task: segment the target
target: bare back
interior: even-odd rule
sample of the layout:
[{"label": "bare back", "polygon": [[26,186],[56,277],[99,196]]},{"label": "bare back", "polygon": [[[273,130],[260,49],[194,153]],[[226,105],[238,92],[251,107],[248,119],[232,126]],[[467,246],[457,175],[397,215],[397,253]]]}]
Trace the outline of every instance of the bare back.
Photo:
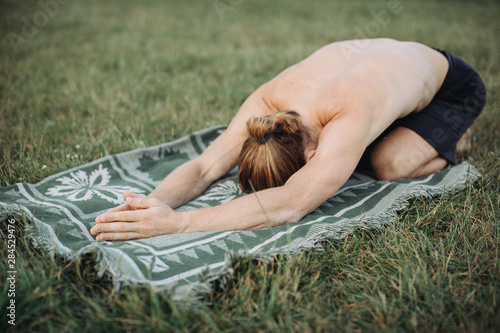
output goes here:
[{"label": "bare back", "polygon": [[389,126],[396,119],[421,110],[428,105],[443,82],[448,69],[448,62],[440,53],[424,45],[412,42],[401,42],[389,39],[375,39],[371,40],[357,40],[332,43],[320,49],[304,60],[290,67],[261,87],[262,95],[274,112],[286,110],[294,110],[300,114],[306,126],[318,137],[325,125],[340,115],[358,109],[368,110],[369,115],[360,115],[360,121],[371,121],[369,141],[373,140]]}]

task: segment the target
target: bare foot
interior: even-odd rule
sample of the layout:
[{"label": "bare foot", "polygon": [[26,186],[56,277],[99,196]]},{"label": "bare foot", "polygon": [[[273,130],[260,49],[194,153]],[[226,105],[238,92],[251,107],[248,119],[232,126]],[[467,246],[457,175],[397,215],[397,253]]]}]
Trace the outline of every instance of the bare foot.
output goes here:
[{"label": "bare foot", "polygon": [[463,135],[459,141],[457,143],[456,153],[459,154],[470,153],[472,147],[471,143],[472,133],[470,127]]}]

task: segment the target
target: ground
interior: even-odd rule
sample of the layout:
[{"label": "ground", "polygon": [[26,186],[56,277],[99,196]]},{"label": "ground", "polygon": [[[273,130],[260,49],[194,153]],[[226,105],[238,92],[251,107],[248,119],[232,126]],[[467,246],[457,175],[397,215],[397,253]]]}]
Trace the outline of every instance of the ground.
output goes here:
[{"label": "ground", "polygon": [[[156,294],[144,288],[127,287],[114,293],[109,278],[97,278],[91,254],[72,264],[34,248],[23,239],[22,221],[16,221],[16,327],[10,325],[3,314],[0,327],[18,331],[108,331],[112,330],[217,331],[449,331],[496,331],[500,326],[500,293],[499,152],[498,145],[500,62],[499,18],[500,6],[496,1],[307,1],[222,0],[204,1],[26,1],[2,0],[0,4],[0,183],[1,187],[21,182],[36,183],[45,177],[110,154],[169,141],[212,125],[228,123],[244,99],[258,86],[327,43],[354,38],[383,37],[415,41],[450,51],[472,64],[484,78],[488,93],[488,104],[473,126],[472,151],[458,158],[474,164],[484,176],[478,183],[455,195],[432,200],[416,199],[395,225],[375,235],[360,231],[339,243],[326,243],[324,252],[307,252],[292,258],[278,257],[273,263],[234,261],[235,276],[226,288],[215,287],[204,307],[183,307],[162,294]],[[9,290],[7,259],[3,259],[0,270],[0,287],[6,295]],[[2,224],[2,258],[8,258],[8,225]],[[9,298],[1,297],[0,306],[5,309]]]}]

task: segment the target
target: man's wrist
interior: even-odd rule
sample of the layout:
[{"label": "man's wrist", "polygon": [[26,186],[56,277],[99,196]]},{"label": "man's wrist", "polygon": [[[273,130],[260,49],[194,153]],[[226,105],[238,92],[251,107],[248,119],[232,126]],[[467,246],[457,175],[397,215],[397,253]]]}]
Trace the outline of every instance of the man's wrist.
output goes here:
[{"label": "man's wrist", "polygon": [[175,212],[174,210],[174,212],[177,216],[176,215],[176,220],[179,227],[179,233],[185,233],[192,232],[190,229],[191,226],[188,220],[189,220],[188,212]]}]

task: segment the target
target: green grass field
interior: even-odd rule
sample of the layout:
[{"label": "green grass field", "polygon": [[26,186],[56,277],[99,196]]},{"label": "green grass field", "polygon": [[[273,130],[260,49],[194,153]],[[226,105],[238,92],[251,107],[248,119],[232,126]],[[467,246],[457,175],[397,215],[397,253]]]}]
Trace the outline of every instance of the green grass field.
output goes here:
[{"label": "green grass field", "polygon": [[110,154],[169,141],[209,126],[228,123],[244,99],[267,80],[329,42],[362,37],[384,37],[421,42],[460,55],[480,72],[488,89],[488,104],[473,126],[473,153],[459,158],[473,163],[485,177],[462,193],[430,200],[416,199],[394,225],[375,235],[360,230],[340,243],[327,243],[325,252],[307,252],[291,258],[277,257],[274,262],[234,261],[235,276],[230,283],[206,296],[206,307],[184,307],[145,288],[127,287],[115,293],[109,278],[97,278],[92,255],[71,263],[49,255],[23,240],[22,220],[17,225],[16,326],[10,326],[4,312],[8,302],[6,226],[3,222],[0,273],[1,306],[0,331],[53,332],[103,331],[268,332],[364,331],[369,332],[492,332],[500,330],[500,239],[499,196],[500,54],[500,4],[496,1],[287,1],[216,0],[196,1],[70,1],[54,6],[52,1],[1,1],[0,9],[0,187],[22,182],[35,183],[47,176]]}]

